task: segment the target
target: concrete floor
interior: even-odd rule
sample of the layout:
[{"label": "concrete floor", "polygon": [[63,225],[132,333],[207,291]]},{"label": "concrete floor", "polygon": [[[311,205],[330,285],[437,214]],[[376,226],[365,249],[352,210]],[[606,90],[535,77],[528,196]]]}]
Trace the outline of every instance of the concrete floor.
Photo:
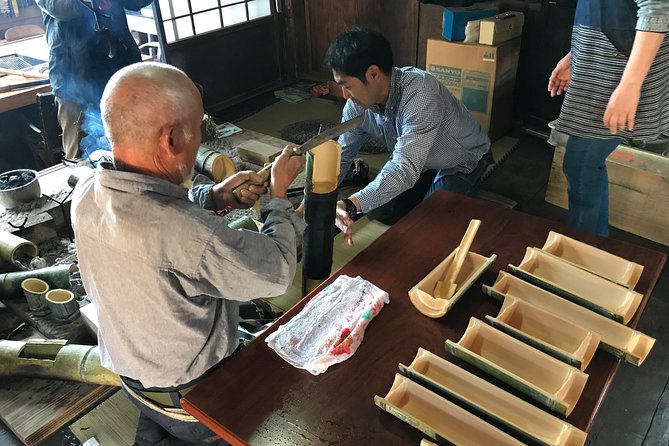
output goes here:
[{"label": "concrete floor", "polygon": [[[611,387],[587,440],[589,446],[643,446],[669,445],[669,396],[666,391],[669,380],[669,332],[666,328],[669,323],[669,271],[665,268],[637,328],[641,331],[657,339],[654,349],[641,367],[636,367],[623,362]],[[483,184],[482,188],[516,201],[521,211],[562,222],[566,222],[566,211],[543,202],[553,153],[552,147],[539,138],[521,134],[519,144]],[[279,137],[280,130],[287,124],[304,119],[321,119],[337,121],[338,105],[332,101],[311,99],[304,104],[276,103],[260,114],[236,121],[238,125]],[[669,254],[669,248],[613,228],[610,237],[640,245]],[[47,445],[79,444],[66,436],[68,428],[49,439]],[[0,425],[0,445],[20,444],[10,435],[3,433]],[[371,224],[369,242],[383,231]],[[291,296],[282,301],[282,306],[290,304],[298,296]],[[382,164],[383,158],[369,158],[370,164]],[[227,121],[235,116],[225,116]]]}]

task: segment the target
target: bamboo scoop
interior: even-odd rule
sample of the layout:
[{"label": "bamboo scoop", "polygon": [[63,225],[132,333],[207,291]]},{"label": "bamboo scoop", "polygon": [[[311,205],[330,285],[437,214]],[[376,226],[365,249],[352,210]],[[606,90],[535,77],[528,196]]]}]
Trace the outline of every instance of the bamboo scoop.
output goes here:
[{"label": "bamboo scoop", "polygon": [[460,271],[481,222],[480,220],[472,219],[465,233],[443,280],[437,282],[433,293],[436,298],[450,299],[455,292],[457,285],[455,281]]}]

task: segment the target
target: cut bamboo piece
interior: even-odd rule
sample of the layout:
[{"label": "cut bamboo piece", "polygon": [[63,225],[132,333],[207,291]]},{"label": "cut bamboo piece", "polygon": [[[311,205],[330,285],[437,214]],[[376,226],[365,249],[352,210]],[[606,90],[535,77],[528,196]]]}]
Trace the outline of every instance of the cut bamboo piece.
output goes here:
[{"label": "cut bamboo piece", "polygon": [[568,416],[578,401],[588,378],[587,374],[552,357],[472,317],[467,329],[458,343],[446,340],[446,349],[452,354],[479,368],[522,392],[552,410],[562,415]]},{"label": "cut bamboo piece", "polygon": [[637,366],[641,365],[653,347],[655,339],[598,314],[592,312],[584,308],[505,272],[500,272],[496,282],[492,287],[484,285],[482,290],[490,296],[504,302],[504,306],[508,306],[516,299],[524,301],[555,315],[571,321],[597,334],[601,337],[600,347],[617,357]]},{"label": "cut bamboo piece", "polygon": [[643,271],[643,266],[579,241],[550,230],[542,250],[584,269],[633,290],[640,278]]},{"label": "cut bamboo piece", "polygon": [[556,446],[582,446],[586,439],[586,433],[488,382],[476,376],[448,361],[420,347],[417,354],[410,366],[399,365],[401,372],[419,384],[460,406],[526,443]]},{"label": "cut bamboo piece", "polygon": [[49,75],[47,74],[34,71],[27,71],[8,69],[4,68],[0,68],[0,75],[11,75],[34,79],[47,80],[49,79]]},{"label": "cut bamboo piece", "polygon": [[396,374],[393,384],[387,395],[383,398],[375,395],[374,400],[377,406],[417,429],[440,444],[447,442],[457,445],[494,445],[499,446],[524,444],[451,402],[415,383],[400,374]]},{"label": "cut bamboo piece", "polygon": [[541,309],[521,300],[516,300],[501,309],[497,317],[486,316],[485,321],[494,327],[574,367],[584,370],[590,362],[596,351],[600,341],[600,336],[568,320]]},{"label": "cut bamboo piece", "polygon": [[438,281],[434,289],[434,296],[443,299],[450,299],[454,294],[457,288],[457,284],[456,280],[469,251],[474,238],[477,232],[481,222],[480,220],[472,219],[463,237],[459,246],[456,250],[455,258],[446,271],[443,281]]},{"label": "cut bamboo piece", "polygon": [[38,248],[34,243],[3,230],[0,230],[0,257],[12,263],[17,262],[17,255],[32,259],[34,257],[38,255]]},{"label": "cut bamboo piece", "polygon": [[512,274],[562,297],[589,309],[619,322],[628,323],[638,308],[643,296],[639,293],[635,292],[559,259],[536,248],[527,248],[526,254],[518,267],[509,264],[509,270]]},{"label": "cut bamboo piece", "polygon": [[448,269],[456,254],[456,249],[416,285],[412,287],[408,293],[412,304],[424,315],[434,318],[438,318],[444,316],[450,309],[465,293],[471,286],[493,263],[497,256],[485,257],[473,252],[468,252],[462,267],[454,281],[459,285],[455,294],[448,299],[437,298],[432,296],[432,292],[435,288],[437,281],[443,276],[445,271]]}]

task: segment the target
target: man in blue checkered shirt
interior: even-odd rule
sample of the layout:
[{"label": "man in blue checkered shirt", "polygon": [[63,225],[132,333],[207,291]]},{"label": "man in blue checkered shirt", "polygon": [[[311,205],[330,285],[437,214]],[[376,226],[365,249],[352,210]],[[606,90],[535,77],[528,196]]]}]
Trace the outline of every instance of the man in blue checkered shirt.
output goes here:
[{"label": "man in blue checkered shirt", "polygon": [[489,137],[465,107],[431,74],[413,67],[398,68],[393,66],[393,54],[388,40],[377,32],[364,28],[352,28],[339,35],[327,51],[325,62],[347,99],[343,112],[342,122],[363,114],[363,124],[356,130],[343,134],[339,139],[342,149],[341,180],[345,178],[357,153],[370,136],[384,140],[391,153],[390,158],[372,182],[363,189],[337,203],[336,224],[343,232],[347,242],[352,245],[353,216],[361,212],[386,224],[392,224],[415,207],[418,203],[438,189],[444,189],[467,195],[475,195],[477,185],[488,164],[492,162]]}]

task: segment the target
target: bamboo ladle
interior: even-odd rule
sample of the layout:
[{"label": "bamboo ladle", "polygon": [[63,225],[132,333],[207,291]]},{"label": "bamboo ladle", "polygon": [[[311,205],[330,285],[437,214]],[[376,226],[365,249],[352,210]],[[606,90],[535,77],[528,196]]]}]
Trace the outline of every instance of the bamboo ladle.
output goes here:
[{"label": "bamboo ladle", "polygon": [[460,271],[481,222],[480,220],[472,219],[464,235],[452,261],[443,279],[437,282],[433,293],[435,298],[450,299],[456,291],[457,287],[455,281]]}]

